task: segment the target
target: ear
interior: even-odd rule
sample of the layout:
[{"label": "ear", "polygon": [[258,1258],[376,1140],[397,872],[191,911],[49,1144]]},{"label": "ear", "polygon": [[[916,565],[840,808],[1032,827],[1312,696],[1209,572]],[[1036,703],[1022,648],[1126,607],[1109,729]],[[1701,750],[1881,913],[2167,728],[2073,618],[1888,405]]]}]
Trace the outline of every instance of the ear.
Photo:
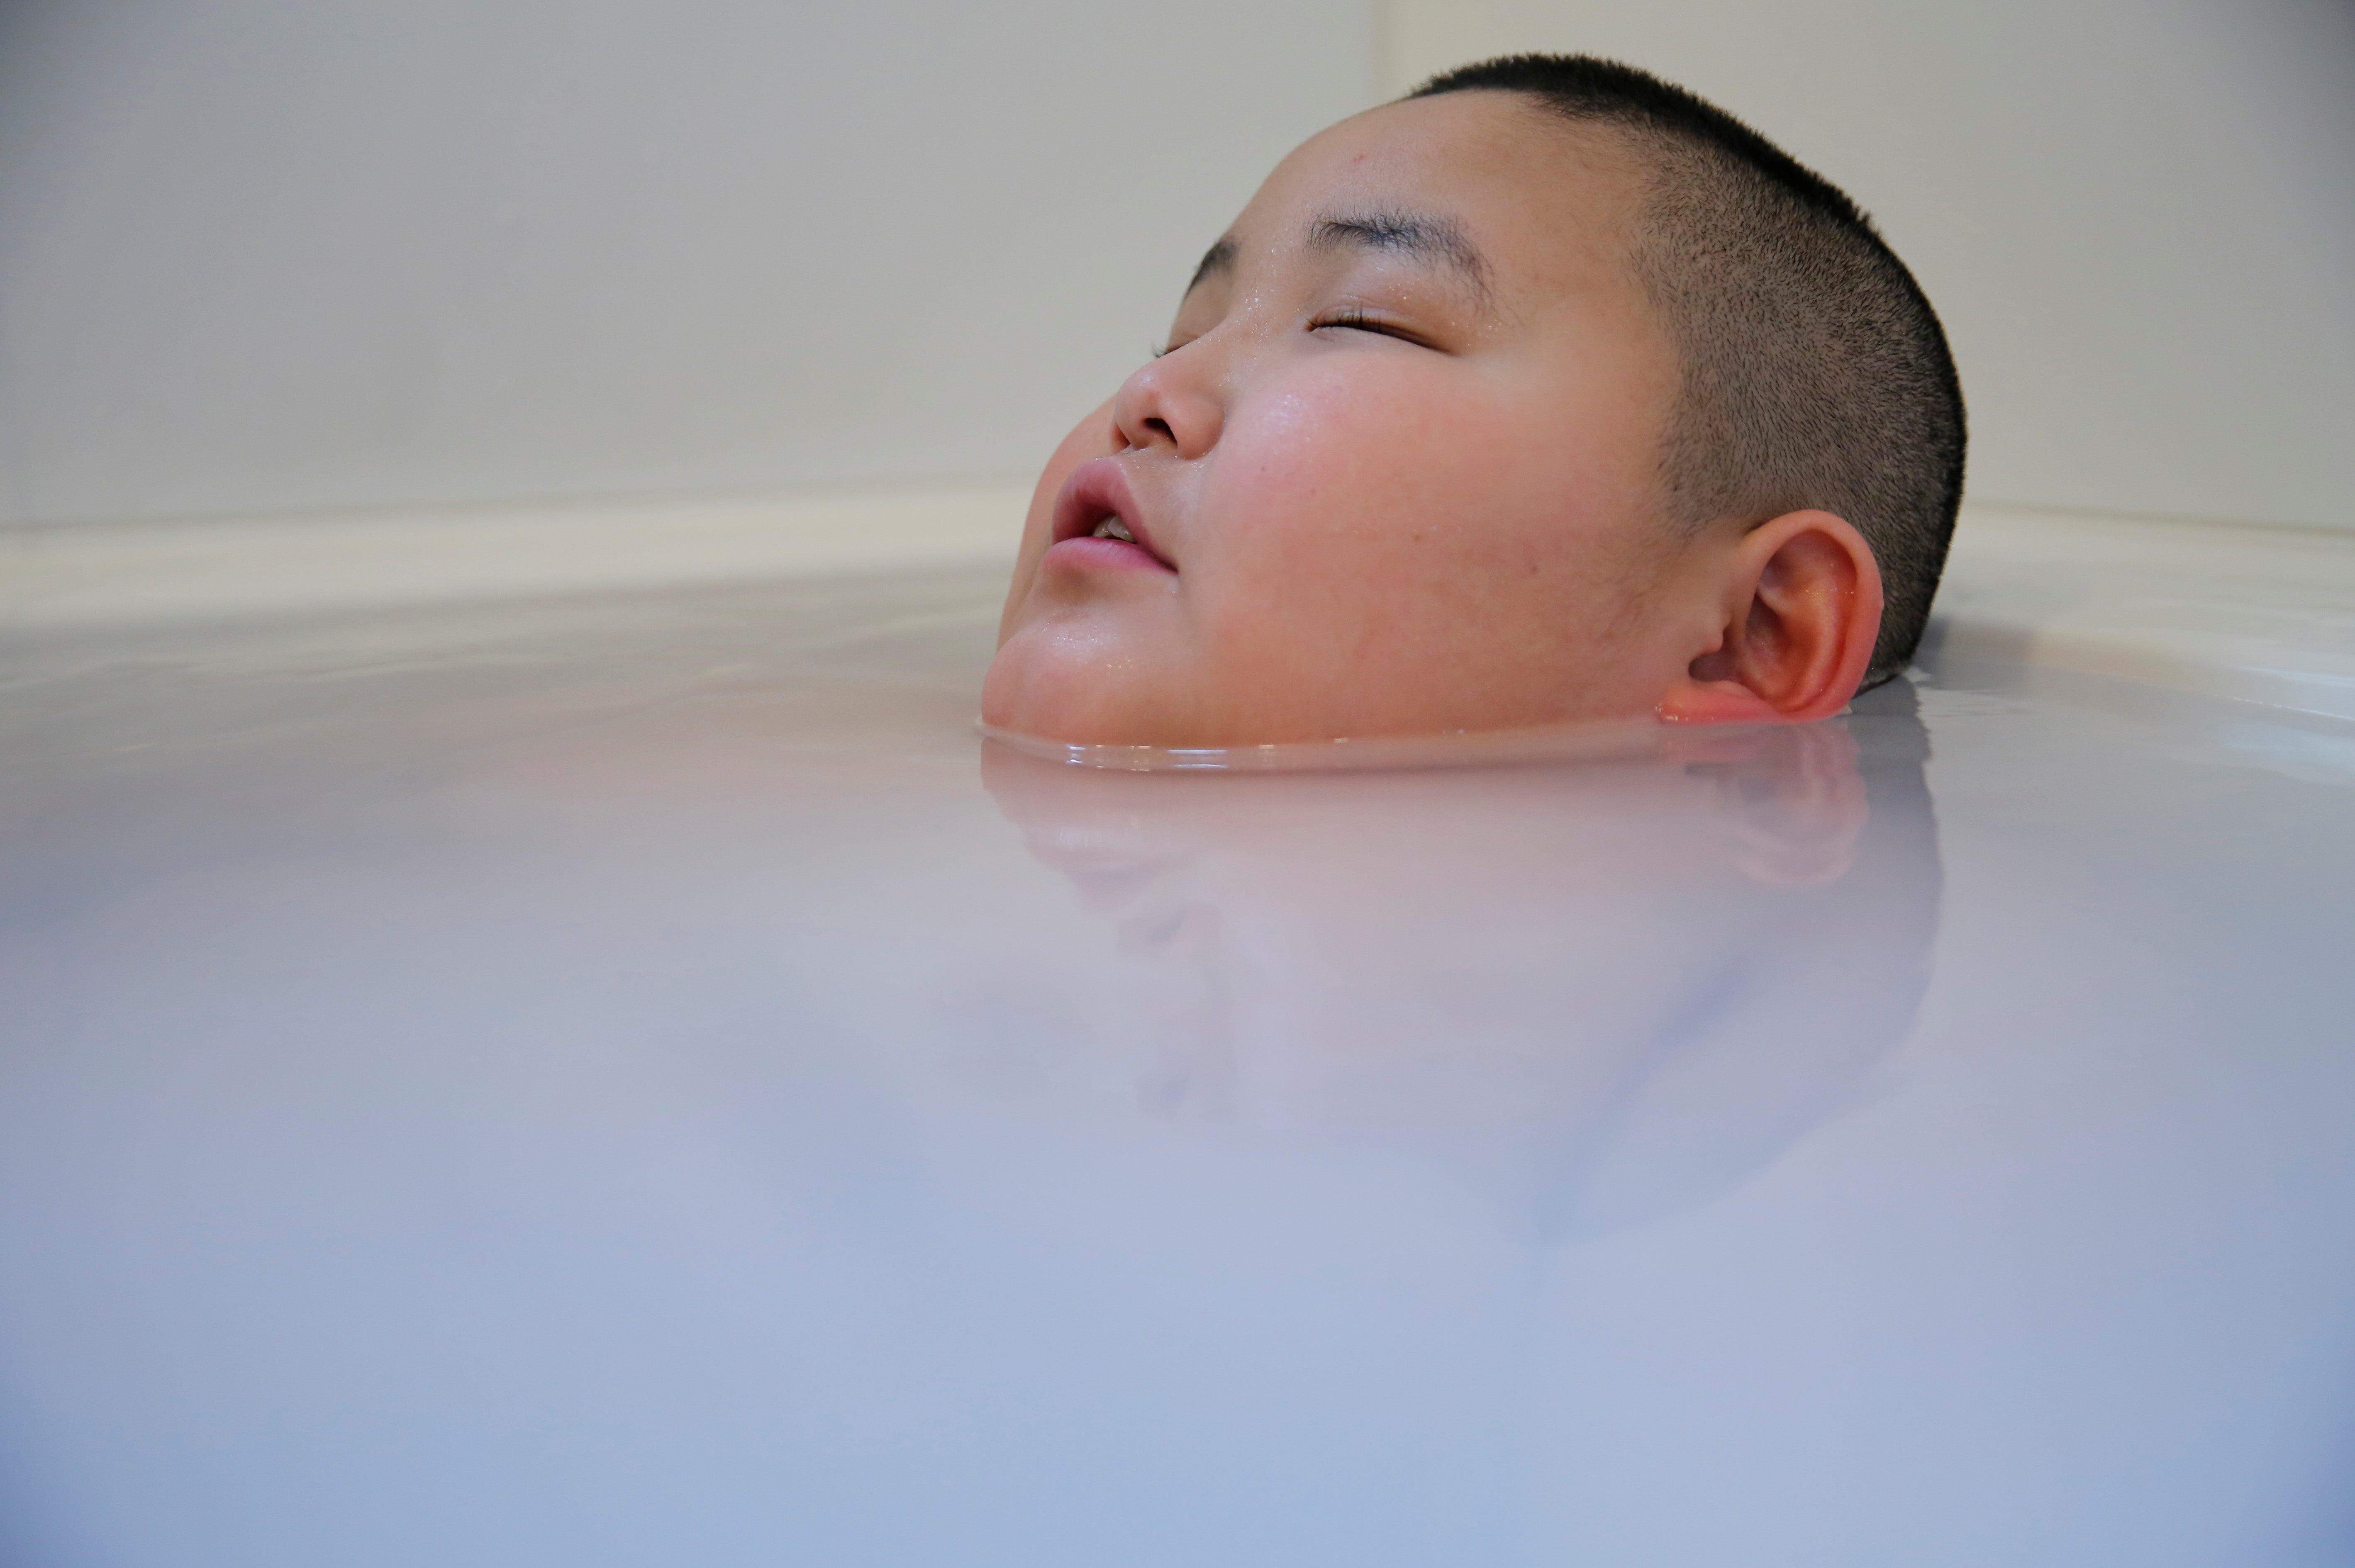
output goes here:
[{"label": "ear", "polygon": [[1864,678],[1879,630],[1883,601],[1881,577],[1870,548],[1852,524],[1828,512],[1808,510],[1783,514],[1749,531],[1723,564],[1715,638],[1672,683],[1657,708],[1661,719],[1675,723],[1801,722],[1832,716],[1844,709]]}]

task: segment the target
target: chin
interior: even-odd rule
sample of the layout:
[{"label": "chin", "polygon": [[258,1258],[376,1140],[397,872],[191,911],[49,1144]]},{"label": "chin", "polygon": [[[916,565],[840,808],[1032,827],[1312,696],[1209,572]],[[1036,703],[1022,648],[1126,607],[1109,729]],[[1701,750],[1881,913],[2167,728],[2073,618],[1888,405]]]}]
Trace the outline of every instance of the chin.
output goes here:
[{"label": "chin", "polygon": [[1176,736],[1180,727],[1150,694],[1138,692],[1098,659],[1076,660],[1039,636],[1035,627],[1015,633],[1000,649],[986,674],[981,705],[981,720],[992,727],[1075,745],[1184,745],[1192,743]]}]

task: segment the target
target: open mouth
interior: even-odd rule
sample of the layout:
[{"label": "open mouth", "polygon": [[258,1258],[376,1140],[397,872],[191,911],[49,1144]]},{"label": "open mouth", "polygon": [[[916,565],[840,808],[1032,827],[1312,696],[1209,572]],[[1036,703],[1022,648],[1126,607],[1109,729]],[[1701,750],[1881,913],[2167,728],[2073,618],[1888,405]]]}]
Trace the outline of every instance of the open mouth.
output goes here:
[{"label": "open mouth", "polygon": [[1175,573],[1177,567],[1158,548],[1144,522],[1124,470],[1112,459],[1096,459],[1079,466],[1067,479],[1057,500],[1050,553],[1075,565],[1153,569]]}]

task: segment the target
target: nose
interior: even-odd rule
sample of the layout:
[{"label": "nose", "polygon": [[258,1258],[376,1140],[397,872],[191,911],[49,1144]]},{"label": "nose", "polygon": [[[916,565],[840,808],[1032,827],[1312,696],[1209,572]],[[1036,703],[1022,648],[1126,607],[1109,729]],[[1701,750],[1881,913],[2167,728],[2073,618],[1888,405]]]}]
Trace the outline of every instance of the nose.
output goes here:
[{"label": "nose", "polygon": [[1139,450],[1164,450],[1184,460],[1204,456],[1217,444],[1222,422],[1223,399],[1211,354],[1205,350],[1206,340],[1200,339],[1149,361],[1126,379],[1114,401],[1114,420],[1127,446]]}]

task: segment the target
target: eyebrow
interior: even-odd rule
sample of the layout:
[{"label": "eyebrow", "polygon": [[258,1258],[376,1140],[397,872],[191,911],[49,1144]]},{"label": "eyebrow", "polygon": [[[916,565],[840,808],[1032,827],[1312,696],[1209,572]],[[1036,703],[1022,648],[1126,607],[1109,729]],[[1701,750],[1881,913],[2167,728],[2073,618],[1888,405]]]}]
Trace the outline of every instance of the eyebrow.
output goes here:
[{"label": "eyebrow", "polygon": [[1237,260],[1238,249],[1231,237],[1223,237],[1206,251],[1187,286],[1188,293],[1209,275],[1231,271]]},{"label": "eyebrow", "polygon": [[1490,273],[1488,263],[1454,218],[1397,211],[1325,216],[1311,223],[1307,243],[1314,249],[1347,249],[1397,255],[1455,272],[1485,297],[1488,291]]}]

